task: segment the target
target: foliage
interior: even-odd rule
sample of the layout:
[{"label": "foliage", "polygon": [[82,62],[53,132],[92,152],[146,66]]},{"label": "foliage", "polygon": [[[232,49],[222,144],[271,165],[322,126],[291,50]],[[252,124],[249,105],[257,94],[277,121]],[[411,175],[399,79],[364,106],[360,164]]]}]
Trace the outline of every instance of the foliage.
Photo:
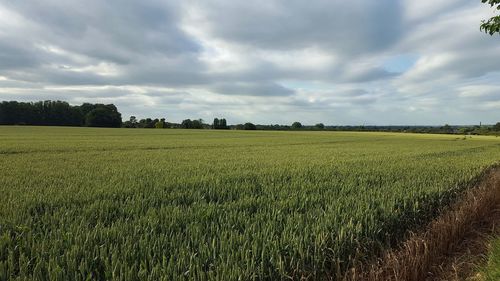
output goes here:
[{"label": "foliage", "polygon": [[432,217],[464,189],[466,183],[500,158],[500,141],[496,137],[475,137],[463,141],[452,135],[426,135],[379,133],[315,132],[275,132],[156,130],[32,127],[0,127],[0,259],[0,280],[285,280],[308,276],[309,280],[320,280],[334,269],[344,270],[355,259],[366,259],[401,238],[404,233]]},{"label": "foliage", "polygon": [[292,129],[300,129],[302,128],[302,124],[299,122],[294,122],[291,126]]},{"label": "foliage", "polygon": [[138,126],[138,124],[136,116],[130,116],[129,120],[124,122],[123,122],[122,126],[126,128],[137,128]]},{"label": "foliage", "polygon": [[[108,119],[113,120],[112,127],[116,127],[121,125],[121,115],[114,105],[95,104],[85,103],[80,106],[71,106],[69,103],[61,101],[49,101],[31,102],[4,101],[0,103],[0,125],[36,125],[59,126],[81,126],[86,124],[86,120]],[[109,116],[102,116],[102,114],[109,114]],[[95,111],[98,108],[105,108]],[[92,116],[88,116],[92,111]]]},{"label": "foliage", "polygon": [[229,129],[226,119],[222,118],[222,119],[215,118],[212,125],[212,129]]},{"label": "foliage", "polygon": [[[482,21],[482,23],[480,27],[480,30],[485,32],[491,35],[498,33],[500,34],[500,15],[491,18],[485,21]],[[491,7],[495,7],[495,9],[500,10],[500,0],[480,0],[483,2],[481,3],[486,3],[490,5]]]},{"label": "foliage", "polygon": [[496,132],[500,132],[500,122],[498,122],[493,126],[492,130]]},{"label": "foliage", "polygon": [[319,123],[315,125],[316,130],[317,129],[320,129],[321,130],[325,128],[325,125],[323,123]]},{"label": "foliage", "polygon": [[90,110],[89,112],[85,114],[85,126],[92,127],[121,127],[122,122],[121,118],[121,114],[119,113],[114,105],[96,105],[94,109]]},{"label": "foliage", "polygon": [[255,125],[252,123],[248,122],[244,124],[243,127],[244,130],[255,130],[257,129]]},{"label": "foliage", "polygon": [[83,114],[78,107],[70,106],[67,102],[57,101],[43,101],[32,103],[11,101],[9,102],[5,101],[0,104],[0,124],[5,125],[17,125],[21,124],[26,125],[56,125],[79,126],[83,124]]},{"label": "foliage", "polygon": [[186,119],[187,120],[183,120],[181,124],[181,127],[187,129],[202,129],[204,128],[203,124],[203,120],[201,119],[196,120]]},{"label": "foliage", "polygon": [[163,119],[161,120],[156,122],[155,124],[155,128],[164,128],[165,124],[165,119]]}]

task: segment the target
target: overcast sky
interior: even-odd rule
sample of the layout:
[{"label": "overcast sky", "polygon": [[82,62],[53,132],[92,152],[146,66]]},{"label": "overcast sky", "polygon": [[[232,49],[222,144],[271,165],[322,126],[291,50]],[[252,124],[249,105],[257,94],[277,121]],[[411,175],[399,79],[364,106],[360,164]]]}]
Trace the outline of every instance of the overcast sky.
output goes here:
[{"label": "overcast sky", "polygon": [[64,100],[76,105],[84,102],[115,103],[126,120],[131,114],[139,117],[164,117],[175,123],[187,118],[201,118],[210,122],[215,117],[225,117],[230,124],[249,121],[264,124],[276,123],[288,124],[298,120],[307,125],[322,122],[326,124],[462,124],[491,123],[500,121],[500,36],[490,36],[478,31],[481,20],[494,15],[493,10],[479,1],[463,0],[310,0],[260,0],[246,1],[224,0],[135,1],[127,0],[63,0],[0,0],[0,100],[36,101],[50,99]]}]

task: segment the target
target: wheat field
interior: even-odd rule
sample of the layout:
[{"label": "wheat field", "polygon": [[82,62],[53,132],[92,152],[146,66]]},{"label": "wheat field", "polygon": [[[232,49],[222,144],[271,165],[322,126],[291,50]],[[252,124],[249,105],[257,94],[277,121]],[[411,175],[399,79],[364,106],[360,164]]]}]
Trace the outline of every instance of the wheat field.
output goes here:
[{"label": "wheat field", "polygon": [[500,160],[500,139],[495,137],[382,133],[232,131],[163,129],[115,129],[36,127],[0,127],[0,280],[274,280],[335,278],[356,261],[362,261],[399,241],[407,231],[421,226],[457,197],[482,171]]}]

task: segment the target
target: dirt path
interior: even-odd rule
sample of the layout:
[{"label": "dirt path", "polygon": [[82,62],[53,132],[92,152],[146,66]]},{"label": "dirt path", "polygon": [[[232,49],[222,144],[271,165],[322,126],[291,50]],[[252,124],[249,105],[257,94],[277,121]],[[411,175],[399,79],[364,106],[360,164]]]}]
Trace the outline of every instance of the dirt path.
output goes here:
[{"label": "dirt path", "polygon": [[484,256],[487,251],[487,238],[494,233],[500,233],[500,166],[487,171],[478,184],[464,195],[463,199],[451,206],[449,210],[433,221],[420,233],[414,234],[397,249],[386,252],[378,261],[371,264],[359,266],[351,271],[345,280],[356,280],[385,281],[389,280],[400,281],[445,280],[474,280],[470,278],[474,273],[474,267]]}]

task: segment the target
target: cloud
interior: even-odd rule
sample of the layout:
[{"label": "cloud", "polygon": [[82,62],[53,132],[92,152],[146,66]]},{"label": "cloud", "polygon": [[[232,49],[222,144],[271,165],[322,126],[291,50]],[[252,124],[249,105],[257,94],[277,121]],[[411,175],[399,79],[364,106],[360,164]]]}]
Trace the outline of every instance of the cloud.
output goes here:
[{"label": "cloud", "polygon": [[102,1],[48,0],[37,2],[21,0],[0,2],[0,100],[29,100],[62,99],[73,103],[90,102],[114,102],[125,115],[162,117],[175,121],[190,118],[226,117],[229,122],[290,123],[297,120],[307,124],[422,124],[471,123],[480,119],[485,123],[498,121],[500,68],[495,59],[500,51],[500,37],[485,35],[478,30],[480,21],[491,16],[491,9],[486,5],[465,0],[422,1],[364,0],[265,1],[193,0]]},{"label": "cloud", "polygon": [[227,95],[232,95],[255,96],[288,96],[294,94],[293,90],[291,90],[280,85],[273,83],[256,84],[250,83],[225,83],[221,84],[214,85],[213,91],[220,94]]},{"label": "cloud", "polygon": [[262,0],[242,3],[232,1],[211,0],[207,1],[194,1],[194,5],[197,12],[197,21],[202,23],[207,32],[218,38],[241,44],[267,49],[279,50],[302,49],[311,46],[320,46],[335,50],[342,53],[361,53],[384,49],[395,42],[402,31],[401,26],[401,7],[398,1],[384,0],[375,2],[369,1],[333,1],[321,0],[305,2],[301,1],[266,1]]}]

